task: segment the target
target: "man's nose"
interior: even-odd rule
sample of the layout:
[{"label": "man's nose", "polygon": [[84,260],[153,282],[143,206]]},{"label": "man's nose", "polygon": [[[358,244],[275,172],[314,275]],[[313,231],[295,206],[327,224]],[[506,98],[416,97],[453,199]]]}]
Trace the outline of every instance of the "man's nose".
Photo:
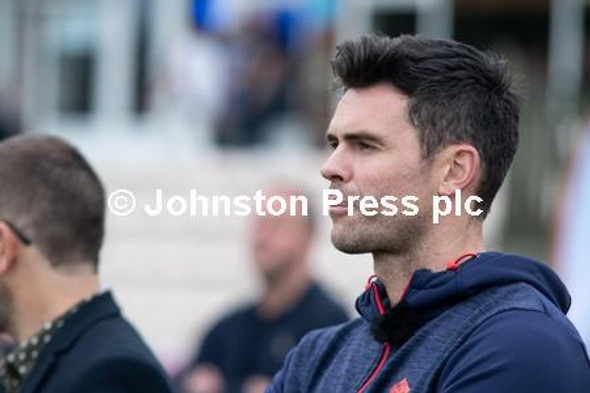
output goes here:
[{"label": "man's nose", "polygon": [[351,177],[351,173],[350,164],[347,159],[344,151],[337,149],[332,152],[332,153],[326,160],[323,165],[320,171],[322,176],[326,179],[332,182],[341,182],[345,183],[349,181]]}]

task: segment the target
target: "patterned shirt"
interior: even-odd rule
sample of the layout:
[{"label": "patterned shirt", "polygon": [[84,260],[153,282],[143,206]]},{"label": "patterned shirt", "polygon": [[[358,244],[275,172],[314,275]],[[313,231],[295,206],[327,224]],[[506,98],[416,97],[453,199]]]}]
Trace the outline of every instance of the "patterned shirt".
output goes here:
[{"label": "patterned shirt", "polygon": [[65,321],[77,312],[82,306],[100,294],[95,294],[83,300],[71,308],[59,317],[52,321],[45,323],[41,331],[24,341],[14,349],[9,352],[3,359],[0,359],[0,381],[5,389],[5,393],[18,393],[20,390],[29,372],[33,367],[40,353],[51,340],[59,329],[64,325]]}]

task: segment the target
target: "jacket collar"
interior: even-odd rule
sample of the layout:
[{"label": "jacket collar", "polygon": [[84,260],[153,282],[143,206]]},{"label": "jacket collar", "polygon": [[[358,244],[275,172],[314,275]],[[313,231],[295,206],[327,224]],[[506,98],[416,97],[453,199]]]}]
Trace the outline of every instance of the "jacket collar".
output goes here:
[{"label": "jacket collar", "polygon": [[363,318],[369,322],[373,321],[380,316],[385,314],[386,310],[389,309],[389,302],[387,292],[385,286],[376,276],[372,276],[368,281],[366,285],[365,290],[357,299],[355,305],[356,310]]},{"label": "jacket collar", "polygon": [[374,276],[370,279],[364,292],[357,298],[356,308],[359,313],[367,322],[371,322],[394,309],[412,310],[423,314],[426,310],[432,316],[461,300],[472,296],[489,288],[520,282],[530,284],[565,313],[569,308],[571,300],[567,289],[556,274],[545,264],[524,257],[494,252],[486,252],[478,254],[465,254],[471,258],[466,259],[465,255],[447,264],[447,270],[436,272],[425,269],[419,269],[413,273],[399,302],[393,305],[389,304],[385,285]]},{"label": "jacket collar", "polygon": [[115,301],[111,292],[108,291],[95,297],[88,302],[82,305],[78,311],[64,322],[64,325],[55,334],[52,339],[42,351],[39,356],[36,363],[23,384],[22,393],[33,393],[46,375],[52,365],[63,353],[67,352],[85,332],[101,320],[115,317],[120,315],[120,310]]}]

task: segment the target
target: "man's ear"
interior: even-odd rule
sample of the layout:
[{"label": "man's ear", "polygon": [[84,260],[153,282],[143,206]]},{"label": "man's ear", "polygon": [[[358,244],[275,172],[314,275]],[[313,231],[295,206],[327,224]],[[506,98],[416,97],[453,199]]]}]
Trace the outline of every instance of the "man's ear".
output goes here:
[{"label": "man's ear", "polygon": [[439,195],[453,195],[456,190],[465,190],[471,185],[475,184],[480,175],[481,163],[480,155],[476,148],[468,144],[455,144],[447,147],[438,154],[437,160],[441,169],[439,178],[438,191]]},{"label": "man's ear", "polygon": [[16,258],[19,246],[20,246],[19,241],[16,236],[7,224],[1,221],[0,222],[0,274],[5,274],[12,266]]}]

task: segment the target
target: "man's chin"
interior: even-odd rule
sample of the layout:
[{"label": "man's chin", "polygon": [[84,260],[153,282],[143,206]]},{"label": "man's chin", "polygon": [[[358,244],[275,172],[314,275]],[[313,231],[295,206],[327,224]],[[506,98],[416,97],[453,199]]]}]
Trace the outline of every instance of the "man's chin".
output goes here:
[{"label": "man's chin", "polygon": [[360,241],[360,239],[352,239],[343,237],[333,233],[331,237],[332,243],[336,249],[342,252],[349,254],[361,254],[371,252],[368,246],[367,242]]}]

